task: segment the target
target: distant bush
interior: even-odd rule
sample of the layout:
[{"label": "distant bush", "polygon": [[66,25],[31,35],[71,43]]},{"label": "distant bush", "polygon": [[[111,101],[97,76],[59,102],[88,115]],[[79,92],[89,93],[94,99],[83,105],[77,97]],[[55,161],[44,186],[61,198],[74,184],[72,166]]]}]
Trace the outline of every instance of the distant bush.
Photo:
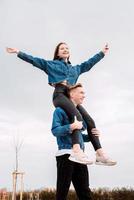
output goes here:
[{"label": "distant bush", "polygon": [[95,200],[134,200],[134,189],[120,188],[122,189],[116,188],[112,190],[107,189],[103,189],[105,188],[101,189],[93,190],[93,195]]},{"label": "distant bush", "polygon": [[[134,200],[134,189],[130,188],[120,188],[122,189],[116,188],[111,190],[107,188],[100,188],[98,189],[94,189],[92,190],[93,198],[95,200]],[[45,190],[40,190],[24,192],[23,196],[23,200],[55,200],[55,193],[56,193],[54,189],[43,189]],[[78,199],[74,190],[70,190],[68,196],[67,200],[78,200]],[[19,195],[17,195],[17,200],[19,200]]]}]

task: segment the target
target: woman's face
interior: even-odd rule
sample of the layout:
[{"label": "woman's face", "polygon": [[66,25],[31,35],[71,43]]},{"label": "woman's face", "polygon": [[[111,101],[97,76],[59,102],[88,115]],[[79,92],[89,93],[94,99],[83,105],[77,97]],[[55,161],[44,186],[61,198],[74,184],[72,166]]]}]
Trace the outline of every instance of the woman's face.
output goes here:
[{"label": "woman's face", "polygon": [[59,46],[58,55],[58,56],[66,61],[69,57],[70,56],[69,49],[68,45],[66,44],[62,44]]}]

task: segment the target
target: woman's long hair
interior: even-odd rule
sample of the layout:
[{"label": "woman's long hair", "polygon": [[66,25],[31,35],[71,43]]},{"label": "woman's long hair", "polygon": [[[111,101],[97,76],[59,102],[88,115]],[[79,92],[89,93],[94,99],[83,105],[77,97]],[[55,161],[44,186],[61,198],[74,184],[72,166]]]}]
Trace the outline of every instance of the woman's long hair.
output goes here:
[{"label": "woman's long hair", "polygon": [[[65,44],[67,43],[63,42],[60,42],[56,47],[54,53],[53,61],[54,60],[61,60],[61,59],[58,55],[60,45]],[[70,63],[69,58],[68,56],[67,60],[70,65]]]}]

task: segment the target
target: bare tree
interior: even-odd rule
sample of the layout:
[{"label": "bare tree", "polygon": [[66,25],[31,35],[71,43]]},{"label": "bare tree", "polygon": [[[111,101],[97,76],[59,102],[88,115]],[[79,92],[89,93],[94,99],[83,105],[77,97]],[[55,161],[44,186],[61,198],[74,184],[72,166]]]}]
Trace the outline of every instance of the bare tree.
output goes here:
[{"label": "bare tree", "polygon": [[14,137],[14,141],[15,155],[15,168],[12,174],[13,178],[13,187],[12,200],[16,200],[16,195],[17,179],[19,174],[20,178],[20,187],[21,185],[20,192],[20,200],[22,200],[23,188],[23,178],[24,172],[19,172],[19,153],[21,148],[23,144],[23,140],[20,141],[18,136],[16,140]]}]

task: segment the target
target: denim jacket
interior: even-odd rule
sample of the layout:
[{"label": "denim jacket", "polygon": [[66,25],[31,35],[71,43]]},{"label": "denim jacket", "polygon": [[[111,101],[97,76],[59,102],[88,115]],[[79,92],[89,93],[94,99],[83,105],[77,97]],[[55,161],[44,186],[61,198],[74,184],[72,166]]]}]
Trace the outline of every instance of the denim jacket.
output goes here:
[{"label": "denim jacket", "polygon": [[[72,147],[72,140],[71,136],[72,132],[70,128],[70,124],[69,119],[67,115],[63,109],[59,107],[57,107],[54,112],[53,115],[53,119],[52,126],[51,130],[53,135],[56,137],[57,141],[58,148],[59,150],[64,149],[71,149]],[[79,131],[79,139],[81,148],[84,149],[84,142],[89,142],[90,140],[88,135],[84,134],[82,134],[82,131],[86,129],[86,124],[87,123],[83,122],[83,126],[82,130]]]},{"label": "denim jacket", "polygon": [[84,62],[78,65],[73,66],[70,64],[63,61],[65,60],[47,60],[40,58],[34,57],[20,51],[17,55],[17,56],[23,60],[44,71],[48,76],[48,83],[51,85],[62,82],[62,81],[67,80],[68,83],[72,85],[74,85],[77,81],[78,77],[83,73],[88,71],[98,62],[104,57],[104,53],[102,51],[97,54],[91,58]]}]

